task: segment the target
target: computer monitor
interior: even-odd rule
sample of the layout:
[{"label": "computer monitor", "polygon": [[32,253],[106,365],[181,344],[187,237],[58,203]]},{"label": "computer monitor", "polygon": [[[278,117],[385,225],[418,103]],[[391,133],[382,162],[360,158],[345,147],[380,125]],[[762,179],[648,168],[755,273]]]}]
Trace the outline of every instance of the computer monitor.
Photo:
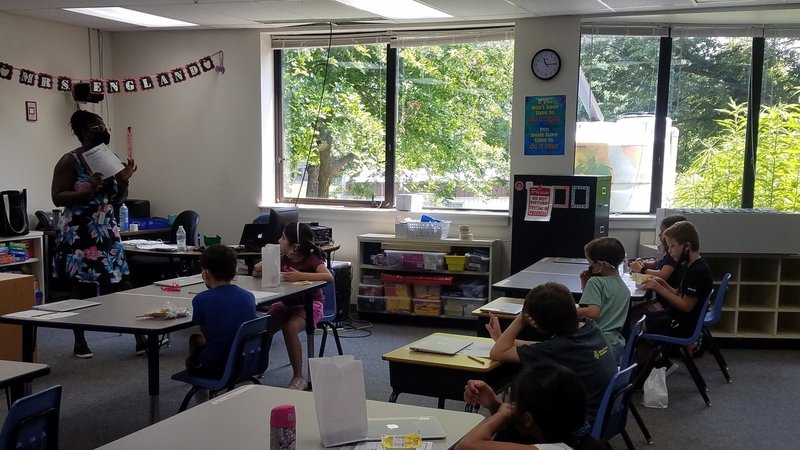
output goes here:
[{"label": "computer monitor", "polygon": [[269,243],[277,244],[283,232],[285,226],[289,223],[299,221],[299,209],[296,207],[277,207],[270,210],[269,222],[269,229],[268,233],[269,237]]}]

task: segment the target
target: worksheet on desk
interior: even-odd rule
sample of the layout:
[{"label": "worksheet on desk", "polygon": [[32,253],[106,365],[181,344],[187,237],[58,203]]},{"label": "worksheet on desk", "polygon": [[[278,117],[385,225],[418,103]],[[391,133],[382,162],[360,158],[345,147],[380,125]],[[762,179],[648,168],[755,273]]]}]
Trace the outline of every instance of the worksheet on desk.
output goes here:
[{"label": "worksheet on desk", "polygon": [[479,357],[488,358],[491,349],[494,343],[481,343],[473,342],[472,344],[456,353],[462,355],[467,355]]},{"label": "worksheet on desk", "polygon": [[265,291],[247,290],[253,294],[256,300],[264,300],[281,295],[280,293],[274,292]]}]

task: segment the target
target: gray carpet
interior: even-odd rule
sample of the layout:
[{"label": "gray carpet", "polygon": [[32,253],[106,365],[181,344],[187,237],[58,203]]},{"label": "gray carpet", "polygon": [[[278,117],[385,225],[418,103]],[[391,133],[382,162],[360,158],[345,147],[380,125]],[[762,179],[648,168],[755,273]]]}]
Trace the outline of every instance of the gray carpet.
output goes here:
[{"label": "gray carpet", "polygon": [[[662,449],[713,448],[740,449],[749,448],[796,449],[800,436],[796,412],[800,397],[796,384],[800,370],[798,366],[798,351],[722,349],[731,367],[734,383],[726,384],[713,358],[708,355],[696,360],[708,384],[712,407],[706,407],[684,367],[668,378],[670,408],[658,410],[639,407],[656,444],[650,448],[631,417],[627,430],[637,447]],[[95,353],[94,359],[80,360],[71,356],[72,333],[64,330],[39,329],[39,360],[52,366],[52,374],[34,382],[34,391],[57,383],[64,386],[62,403],[60,436],[62,449],[90,449],[119,438],[147,426],[149,406],[146,381],[146,359],[133,353],[134,342],[132,336],[101,333],[87,333],[88,342]],[[471,334],[471,329],[440,330],[431,328],[385,324],[376,324],[368,330],[371,336],[356,338],[367,334],[364,329],[344,333],[343,345],[346,352],[363,361],[368,399],[386,400],[390,393],[387,363],[381,360],[381,354],[435,331]],[[188,389],[186,385],[171,380],[170,375],[182,368],[189,335],[194,329],[172,334],[172,346],[161,352],[161,414],[163,419],[174,414]],[[276,386],[285,386],[292,377],[282,337],[276,334],[271,353],[272,359],[263,383]],[[398,402],[435,407],[436,399],[403,394]],[[447,409],[462,410],[463,403],[448,400]],[[615,448],[625,448],[622,438],[616,437],[611,442]],[[330,340],[326,354],[335,354],[335,347]],[[0,406],[0,421],[5,418],[6,408]],[[641,392],[633,397],[640,402]]]}]

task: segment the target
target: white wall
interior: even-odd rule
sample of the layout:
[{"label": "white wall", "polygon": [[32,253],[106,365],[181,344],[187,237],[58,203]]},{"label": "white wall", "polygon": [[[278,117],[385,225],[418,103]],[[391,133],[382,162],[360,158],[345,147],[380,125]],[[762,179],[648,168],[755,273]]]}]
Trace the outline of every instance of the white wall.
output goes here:
[{"label": "white wall", "polygon": [[[125,152],[125,129],[131,125],[133,132],[134,155],[139,168],[131,184],[130,198],[150,199],[153,214],[163,216],[192,208],[200,213],[200,229],[206,234],[220,234],[225,242],[236,242],[243,226],[259,213],[259,205],[271,204],[272,169],[262,183],[262,168],[274,165],[272,66],[268,37],[254,30],[215,30],[211,31],[135,32],[107,34],[106,78],[148,75],[180,66],[223,49],[226,74],[208,73],[174,86],[132,94],[117,94],[101,104],[103,113],[112,128],[112,147],[123,156]],[[517,25],[512,148],[512,173],[572,174],[579,37],[579,21],[576,17],[522,20]],[[29,211],[53,208],[48,195],[52,168],[60,155],[79,145],[66,124],[74,106],[69,95],[20,86],[14,81],[0,81],[0,154],[2,158],[2,189],[29,188],[31,198]],[[0,14],[0,60],[32,69],[85,77],[89,74],[87,30]],[[567,94],[567,154],[563,157],[522,157],[524,96]],[[303,207],[300,219],[332,226],[335,240],[342,246],[335,259],[357,261],[357,235],[372,232],[393,233],[396,211],[326,207]],[[497,238],[503,240],[506,271],[510,260],[510,228],[507,214],[483,215],[456,212],[436,215],[453,222],[453,236],[458,224],[469,224],[476,238]],[[563,67],[557,78],[548,82],[537,81],[530,72],[530,57],[541,47],[555,48],[561,54]],[[639,229],[653,230],[653,218],[619,220],[613,217],[611,234],[621,239],[631,257],[636,255]],[[24,122],[24,100],[39,100],[40,120],[34,124]]]},{"label": "white wall", "polygon": [[[36,210],[50,210],[54,208],[50,194],[51,181],[54,165],[63,154],[81,145],[69,129],[69,119],[75,108],[71,94],[19,84],[19,72],[15,70],[11,80],[0,79],[0,190],[28,190],[28,212],[31,217]],[[84,78],[92,74],[99,76],[99,70],[96,33],[88,33],[86,28],[75,27],[0,13],[0,61],[15,67],[57,75]],[[36,101],[38,109],[38,122],[26,122],[25,101]],[[109,109],[102,105],[82,105],[83,109],[91,110],[108,119]],[[107,74],[112,65],[107,57],[104,66]],[[89,43],[91,39],[93,60],[90,61]],[[31,227],[36,226],[36,220],[32,218]],[[106,44],[109,35],[104,34]]]}]

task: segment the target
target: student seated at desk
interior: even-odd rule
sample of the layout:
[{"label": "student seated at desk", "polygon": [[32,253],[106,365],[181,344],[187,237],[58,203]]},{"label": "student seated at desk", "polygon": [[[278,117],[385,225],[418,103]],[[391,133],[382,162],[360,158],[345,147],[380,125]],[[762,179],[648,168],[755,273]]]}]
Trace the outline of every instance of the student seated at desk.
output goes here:
[{"label": "student seated at desk", "polygon": [[[290,222],[284,229],[279,241],[281,257],[281,281],[322,281],[331,282],[335,279],[325,265],[324,254],[313,242],[313,233],[308,225],[297,222]],[[306,328],[306,312],[302,303],[288,304],[281,301],[274,302],[267,313],[271,316],[271,333],[282,330],[287,351],[293,371],[293,377],[288,386],[291,389],[305,390],[307,385],[303,372],[303,361],[302,348],[298,334]],[[313,295],[313,318],[315,326],[322,318],[324,297],[321,289],[316,289],[309,295]],[[259,261],[254,267],[252,275],[256,277],[262,276],[263,266]]]},{"label": "student seated at desk", "polygon": [[493,414],[484,420],[463,437],[455,450],[513,450],[517,449],[562,450],[582,450],[606,448],[590,435],[590,427],[586,420],[586,392],[580,377],[568,368],[553,363],[537,363],[519,373],[513,382],[510,394],[511,404],[504,403],[484,381],[470,380],[465,388],[464,399],[468,404],[484,406]]},{"label": "student seated at desk", "polygon": [[677,288],[680,281],[680,265],[678,261],[673,258],[667,250],[667,246],[663,231],[678,222],[687,220],[683,215],[673,215],[665,218],[660,222],[658,235],[659,243],[659,251],[664,253],[662,257],[658,260],[646,261],[641,258],[634,260],[630,265],[631,272],[652,275],[666,280],[668,284],[674,288]]},{"label": "student seated at desk", "polygon": [[187,370],[195,374],[215,378],[221,377],[235,336],[241,324],[256,318],[255,299],[252,293],[230,283],[236,274],[238,258],[234,250],[224,245],[215,245],[207,247],[200,257],[203,279],[208,290],[197,294],[192,301],[193,315],[192,319],[200,328],[202,334],[193,334],[189,339],[190,355],[186,362]]},{"label": "student seated at desk", "polygon": [[[583,382],[587,393],[587,405],[586,418],[589,422],[593,421],[607,386],[617,371],[616,361],[602,333],[592,320],[579,322],[574,301],[571,293],[567,287],[558,283],[550,282],[533,288],[526,297],[522,310],[502,334],[497,317],[492,315],[488,327],[491,337],[496,341],[490,352],[491,359],[500,361],[521,363],[526,367],[538,362],[548,361],[563,365],[576,372]],[[530,326],[551,337],[541,342],[529,342],[517,340],[520,333]]]},{"label": "student seated at desk", "polygon": [[619,267],[625,260],[625,249],[618,239],[610,237],[601,237],[590,242],[584,247],[585,255],[589,263],[589,268],[580,274],[582,293],[577,312],[579,317],[583,317],[594,320],[602,332],[617,360],[621,357],[625,347],[625,340],[621,333],[627,316],[630,302],[630,290],[619,274]]},{"label": "student seated at desk", "polygon": [[[681,276],[678,288],[673,288],[663,279],[657,276],[643,283],[645,288],[654,291],[657,295],[657,299],[646,301],[632,308],[630,314],[631,321],[637,321],[645,314],[647,315],[645,323],[648,333],[680,337],[689,337],[693,333],[701,314],[706,314],[702,309],[705,300],[710,294],[713,288],[712,274],[708,265],[699,252],[699,234],[694,225],[687,221],[680,221],[663,231],[670,256],[684,266],[680,272]],[[655,367],[667,367],[668,374],[674,371],[673,363],[663,357]],[[646,361],[648,348],[645,340],[639,347],[639,361]]]}]

